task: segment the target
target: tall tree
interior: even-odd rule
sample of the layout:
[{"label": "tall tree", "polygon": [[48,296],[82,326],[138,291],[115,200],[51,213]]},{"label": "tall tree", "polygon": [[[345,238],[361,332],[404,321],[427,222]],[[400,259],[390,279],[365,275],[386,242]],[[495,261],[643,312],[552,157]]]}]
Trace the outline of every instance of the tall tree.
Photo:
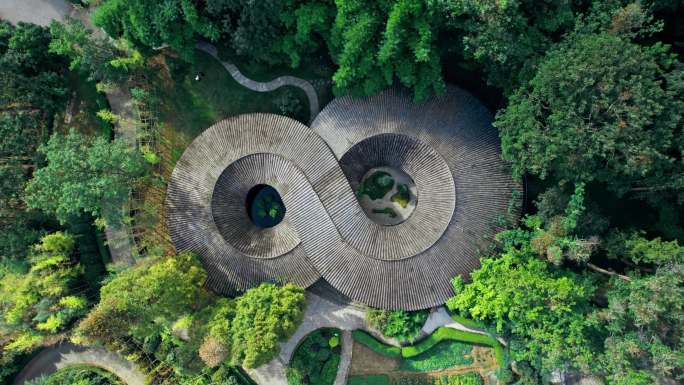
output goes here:
[{"label": "tall tree", "polygon": [[530,241],[534,233],[519,229],[500,234],[498,238],[504,242],[504,251],[499,256],[481,259],[482,266],[471,274],[472,283],[465,284],[459,276],[454,281],[454,291],[456,295],[447,302],[448,308],[489,323],[510,342],[511,358],[517,362],[520,369],[528,368],[532,377],[525,380],[531,383],[540,382],[557,369],[575,368],[588,372],[594,369],[596,335],[598,331],[585,317],[593,310],[589,302],[595,288],[589,278],[552,266],[533,250]]},{"label": "tall tree", "polygon": [[605,182],[611,189],[621,194],[637,190],[671,193],[684,191],[684,164],[681,159],[684,149],[684,133],[681,129],[684,104],[684,70],[666,45],[658,44],[644,47],[631,42],[628,38],[608,32],[573,34],[551,51],[545,58],[532,82],[517,90],[510,98],[508,106],[497,114],[495,125],[501,132],[503,157],[511,162],[517,175],[527,172],[543,177],[552,176],[560,180]]},{"label": "tall tree", "polygon": [[96,217],[104,216],[102,208],[105,203],[119,208],[127,201],[131,187],[145,174],[145,165],[140,153],[135,149],[131,148],[121,138],[110,142],[101,137],[89,138],[83,136],[72,129],[66,136],[55,132],[46,145],[40,147],[39,152],[45,155],[48,165],[37,170],[27,185],[25,199],[28,207],[41,210],[54,215],[63,223],[71,215],[86,212]]},{"label": "tall tree", "polygon": [[563,33],[571,29],[574,25],[576,12],[574,1],[562,0],[543,1],[523,0],[504,1],[486,0],[446,0],[446,8],[448,19],[448,27],[461,37],[464,58],[483,66],[489,84],[503,89],[508,94],[533,77],[538,63],[545,53]]},{"label": "tall tree", "polygon": [[333,77],[337,90],[359,95],[372,95],[391,85],[397,80],[403,85],[413,89],[416,100],[423,100],[431,95],[443,93],[445,89],[442,73],[439,49],[437,45],[438,28],[443,24],[441,8],[436,1],[383,0],[370,3],[358,0],[336,0],[337,12],[330,41],[331,53],[339,68]]},{"label": "tall tree", "polygon": [[162,2],[155,0],[106,0],[97,8],[92,17],[94,24],[105,29],[111,37],[122,37],[150,48],[161,47],[167,45],[174,49],[186,60],[191,60],[197,34],[216,41],[220,34],[220,29],[214,22],[209,19],[198,2],[191,0],[171,0]]},{"label": "tall tree", "polygon": [[610,384],[644,385],[658,383],[666,379],[675,381],[684,379],[684,247],[675,242],[666,242],[659,239],[648,240],[636,233],[628,236],[624,236],[607,251],[614,257],[627,259],[637,266],[628,273],[628,277],[612,277],[607,293],[608,307],[597,312],[597,318],[605,323],[609,335],[605,341],[605,352],[602,359]]},{"label": "tall tree", "polygon": [[37,164],[36,149],[43,140],[44,134],[49,132],[55,112],[63,106],[65,93],[65,62],[59,57],[48,52],[50,37],[47,29],[34,25],[20,23],[16,27],[0,20],[0,114],[0,205],[0,262],[10,259],[21,260],[27,255],[30,245],[37,241],[42,231],[41,227],[33,225],[39,217],[36,213],[27,211],[22,199],[24,184]]},{"label": "tall tree", "polygon": [[75,319],[83,315],[87,309],[87,300],[74,289],[75,284],[81,273],[80,266],[73,261],[74,240],[67,234],[58,232],[44,236],[34,249],[30,261],[30,269],[26,274],[16,273],[6,274],[0,278],[0,348],[4,352],[0,357],[0,381],[6,373],[5,367],[11,372],[12,361],[18,354],[32,351],[48,337],[64,332]]}]

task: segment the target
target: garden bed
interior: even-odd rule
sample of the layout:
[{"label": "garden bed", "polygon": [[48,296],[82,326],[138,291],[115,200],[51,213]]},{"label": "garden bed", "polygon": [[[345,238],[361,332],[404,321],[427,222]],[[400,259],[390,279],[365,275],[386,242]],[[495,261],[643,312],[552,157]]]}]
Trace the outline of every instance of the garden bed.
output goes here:
[{"label": "garden bed", "polygon": [[323,328],[310,333],[299,345],[295,351],[287,369],[287,377],[289,385],[333,385],[336,377],[339,364],[341,360],[341,330],[330,328]]},{"label": "garden bed", "polygon": [[352,361],[347,384],[356,385],[472,385],[486,383],[485,375],[499,367],[497,359],[499,355],[503,356],[503,349],[493,337],[442,327],[424,340],[417,344],[400,348],[387,345],[361,330],[353,331],[354,343]]}]

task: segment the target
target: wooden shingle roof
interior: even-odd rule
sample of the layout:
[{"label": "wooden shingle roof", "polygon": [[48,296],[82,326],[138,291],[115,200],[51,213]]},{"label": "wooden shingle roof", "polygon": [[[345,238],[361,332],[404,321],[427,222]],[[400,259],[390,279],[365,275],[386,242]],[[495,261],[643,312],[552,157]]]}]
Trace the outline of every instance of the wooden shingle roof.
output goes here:
[{"label": "wooden shingle roof", "polygon": [[[215,289],[228,294],[244,290],[267,280],[281,280],[308,286],[321,277],[350,298],[380,308],[413,310],[441,304],[452,294],[450,280],[457,275],[467,275],[478,266],[480,253],[500,227],[499,216],[506,215],[514,190],[521,188],[511,177],[500,157],[497,132],[491,125],[492,117],[485,107],[465,91],[450,87],[446,94],[421,104],[414,104],[408,94],[399,90],[390,90],[369,98],[344,97],[333,100],[317,117],[310,128],[289,118],[268,114],[247,114],[223,120],[208,129],[193,141],[176,165],[167,191],[168,226],[178,250],[192,250],[200,255],[209,273],[209,282]],[[418,189],[416,209],[404,223],[385,227],[369,219],[359,204],[354,191],[364,173],[372,167],[391,166],[410,175]],[[279,191],[287,210],[285,220],[275,227],[264,229],[253,225],[244,206],[249,188],[259,184],[269,184]]]}]

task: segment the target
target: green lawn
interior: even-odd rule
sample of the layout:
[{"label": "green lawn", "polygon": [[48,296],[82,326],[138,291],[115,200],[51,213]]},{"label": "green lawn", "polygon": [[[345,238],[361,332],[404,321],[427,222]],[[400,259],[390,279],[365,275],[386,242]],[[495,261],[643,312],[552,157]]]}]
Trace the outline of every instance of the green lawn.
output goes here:
[{"label": "green lawn", "polygon": [[[169,142],[171,149],[171,158],[173,165],[194,138],[211,125],[225,118],[239,114],[257,112],[280,113],[278,99],[289,93],[299,101],[301,112],[297,118],[305,123],[308,119],[309,106],[304,92],[297,88],[283,87],[273,92],[263,93],[251,91],[237,83],[217,60],[204,52],[196,51],[196,62],[191,65],[185,65],[177,61],[170,61],[172,80],[159,80],[157,94],[160,99],[160,112],[162,123],[162,136]],[[193,77],[200,72],[205,74],[201,81],[195,81]]]}]

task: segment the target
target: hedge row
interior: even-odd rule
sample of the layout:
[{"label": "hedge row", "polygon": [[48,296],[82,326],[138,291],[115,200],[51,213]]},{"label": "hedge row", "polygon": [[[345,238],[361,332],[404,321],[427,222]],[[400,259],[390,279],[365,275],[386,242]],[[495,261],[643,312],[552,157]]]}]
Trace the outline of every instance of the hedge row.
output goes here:
[{"label": "hedge row", "polygon": [[390,378],[386,375],[368,375],[366,376],[350,376],[347,381],[347,385],[390,385]]},{"label": "hedge row", "polygon": [[444,327],[440,327],[424,340],[417,344],[410,346],[403,347],[401,350],[401,355],[406,358],[413,357],[425,352],[440,342],[446,340],[452,340],[481,345],[489,346],[494,349],[497,363],[504,366],[505,362],[504,350],[500,343],[494,338],[488,335],[463,331],[451,328]]},{"label": "hedge row", "polygon": [[353,339],[358,342],[367,347],[373,351],[384,356],[392,358],[396,358],[401,356],[401,348],[387,345],[379,341],[369,334],[364,331],[360,330],[354,330],[352,333]]}]

